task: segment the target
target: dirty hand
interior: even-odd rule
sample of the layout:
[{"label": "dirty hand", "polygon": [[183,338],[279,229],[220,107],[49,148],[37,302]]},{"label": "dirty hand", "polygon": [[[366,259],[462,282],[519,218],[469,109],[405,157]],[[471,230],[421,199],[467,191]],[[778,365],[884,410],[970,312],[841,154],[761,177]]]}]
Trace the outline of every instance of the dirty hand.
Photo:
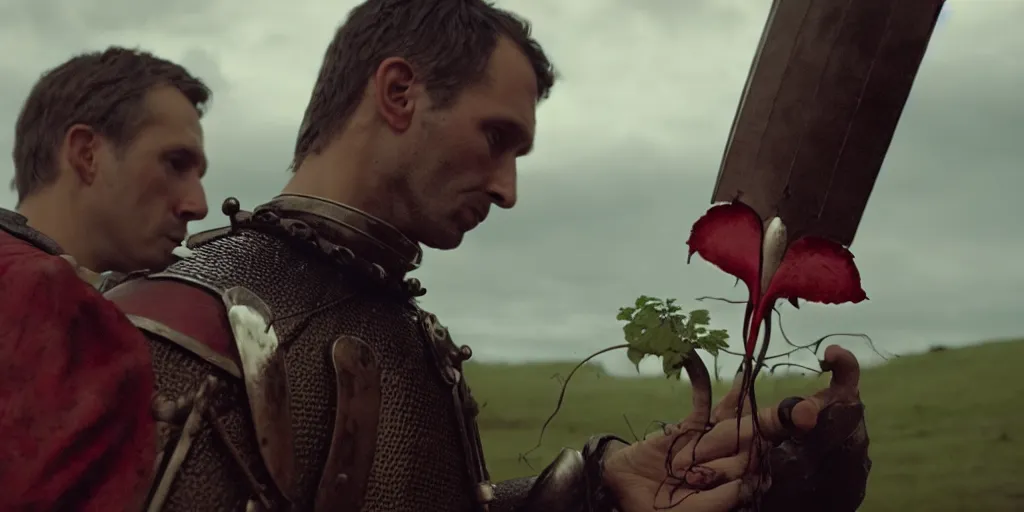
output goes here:
[{"label": "dirty hand", "polygon": [[[758,414],[758,431],[756,436],[752,415],[725,417],[721,404],[718,408],[720,418],[715,425],[710,424],[710,382],[702,363],[694,363],[693,367],[686,368],[694,388],[694,411],[684,420],[631,445],[620,444],[609,448],[604,457],[604,483],[611,490],[622,512],[729,512],[753,499],[755,489],[765,490],[770,483],[763,480],[759,465],[764,451],[796,434],[808,433],[814,426],[813,419],[805,422],[803,415],[795,426],[787,426],[786,410],[780,416],[780,404],[761,409]],[[817,409],[830,399],[823,395],[799,408],[800,414],[815,418]],[[738,404],[738,386],[723,401]]]},{"label": "dirty hand", "polygon": [[[782,420],[790,424],[791,433],[781,442],[776,442],[769,454],[772,485],[761,498],[759,510],[763,512],[795,512],[810,511],[855,512],[862,503],[871,466],[868,450],[869,442],[859,390],[860,367],[856,357],[849,351],[834,345],[826,348],[820,369],[832,373],[829,387],[805,398],[793,397],[782,400]],[[738,412],[741,378],[737,378],[732,390],[712,411],[711,423],[731,422]],[[750,414],[748,401],[744,408],[744,414]]]}]

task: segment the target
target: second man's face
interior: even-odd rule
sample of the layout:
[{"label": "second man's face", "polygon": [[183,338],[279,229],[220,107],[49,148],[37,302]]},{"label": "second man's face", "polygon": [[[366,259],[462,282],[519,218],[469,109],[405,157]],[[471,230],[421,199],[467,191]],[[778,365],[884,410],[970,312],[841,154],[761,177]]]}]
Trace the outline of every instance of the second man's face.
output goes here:
[{"label": "second man's face", "polygon": [[121,149],[104,171],[103,194],[106,200],[100,207],[102,228],[110,233],[107,259],[116,262],[117,270],[123,272],[145,269],[159,269],[174,261],[171,252],[187,236],[187,223],[205,218],[208,208],[201,180],[205,174],[207,165],[199,114],[185,96],[175,89],[163,86],[150,92],[145,102],[147,120],[128,145]]}]

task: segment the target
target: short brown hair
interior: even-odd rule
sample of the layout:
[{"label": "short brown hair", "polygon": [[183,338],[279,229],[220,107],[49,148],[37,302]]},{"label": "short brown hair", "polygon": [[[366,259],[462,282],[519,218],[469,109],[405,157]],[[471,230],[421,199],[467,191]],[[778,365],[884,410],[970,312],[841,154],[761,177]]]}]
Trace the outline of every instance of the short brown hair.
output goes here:
[{"label": "short brown hair", "polygon": [[546,99],[555,81],[555,70],[542,48],[532,37],[530,23],[510,12],[497,8],[483,0],[368,0],[352,10],[328,48],[299,132],[294,153],[293,170],[309,155],[319,153],[343,128],[361,100],[366,85],[382,61],[390,57],[401,57],[410,61],[425,78],[425,82],[435,104],[441,108],[450,106],[464,88],[482,80],[500,35],[507,37],[519,47],[530,61],[536,75],[539,100]]},{"label": "short brown hair", "polygon": [[16,122],[14,148],[12,154],[15,170],[12,186],[18,193],[18,202],[57,179],[56,153],[68,129],[75,124],[89,125],[120,146],[130,143],[145,120],[145,113],[139,109],[147,93],[156,86],[171,86],[179,90],[196,108],[201,115],[212,93],[203,82],[179,65],[143,51],[111,46],[104,51],[81,54],[46,72],[34,86],[24,104]]}]

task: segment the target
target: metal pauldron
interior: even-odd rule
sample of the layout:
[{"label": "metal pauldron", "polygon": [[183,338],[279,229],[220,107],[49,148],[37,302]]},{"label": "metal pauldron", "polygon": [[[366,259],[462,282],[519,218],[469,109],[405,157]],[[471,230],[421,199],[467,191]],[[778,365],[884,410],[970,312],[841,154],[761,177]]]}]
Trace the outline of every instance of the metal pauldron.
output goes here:
[{"label": "metal pauldron", "polygon": [[[202,430],[208,429],[226,451],[231,463],[242,473],[250,498],[245,510],[260,511],[275,510],[282,504],[287,503],[287,498],[262,471],[257,475],[245,461],[238,447],[231,439],[225,428],[223,413],[215,405],[224,389],[241,376],[241,370],[230,361],[213,361],[205,359],[219,368],[227,371],[228,375],[210,373],[187,393],[179,396],[156,393],[153,398],[152,409],[158,432],[157,447],[158,454],[150,489],[145,501],[144,511],[155,512],[163,509],[179,472],[182,468]],[[133,323],[148,334],[152,343],[169,343],[197,355],[188,344],[179,341],[184,335],[167,329],[155,330],[143,323],[144,318],[132,318]]]}]

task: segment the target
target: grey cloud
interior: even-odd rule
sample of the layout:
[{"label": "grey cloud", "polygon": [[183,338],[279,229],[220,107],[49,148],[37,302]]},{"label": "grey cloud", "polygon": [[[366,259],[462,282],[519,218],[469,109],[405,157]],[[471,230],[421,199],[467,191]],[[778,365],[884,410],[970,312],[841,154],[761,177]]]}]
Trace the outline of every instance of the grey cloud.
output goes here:
[{"label": "grey cloud", "polygon": [[230,94],[230,82],[226,79],[214,54],[207,50],[196,48],[192,48],[186,52],[177,62],[189,70],[189,72],[203,80],[209,88],[211,88],[216,96]]},{"label": "grey cloud", "polygon": [[[787,325],[808,340],[832,331],[873,333],[882,348],[894,352],[922,349],[933,343],[962,343],[988,338],[1018,335],[1024,326],[1019,317],[1019,299],[1024,288],[1024,271],[1018,262],[1024,245],[1024,209],[1017,197],[1024,184],[1019,168],[1024,160],[1024,106],[1015,99],[1024,82],[1020,69],[1011,65],[1024,39],[992,25],[998,16],[989,15],[985,25],[948,19],[936,35],[854,246],[871,301],[858,306],[810,307],[786,313]],[[567,316],[566,308],[591,312],[595,325],[581,331],[575,342],[554,340],[576,348],[577,356],[615,342],[614,310],[642,292],[687,298],[723,293],[742,299],[743,289],[730,290],[730,279],[701,261],[686,268],[684,242],[689,225],[704,211],[724,136],[700,134],[691,130],[685,133],[705,143],[705,151],[685,156],[666,147],[659,151],[629,151],[615,145],[595,155],[572,157],[579,169],[539,169],[523,178],[521,211],[501,215],[471,237],[459,255],[439,257],[432,270],[446,275],[438,281],[461,283],[461,289],[438,291],[437,306],[455,316],[453,332],[461,333],[457,322],[476,313],[459,308],[460,304],[489,301],[499,318],[508,310],[522,321],[559,325]],[[715,319],[737,331],[742,312],[734,307],[711,306]],[[535,342],[500,349],[530,359],[530,353],[549,353]],[[711,125],[727,122],[733,111],[722,104],[721,119],[707,120]],[[484,338],[495,337],[482,327],[462,334]],[[670,173],[669,169],[704,168],[704,174]],[[486,262],[486,269],[468,265],[477,258]],[[478,295],[467,297],[466,288],[476,288]],[[534,286],[533,300],[523,292]]]},{"label": "grey cloud", "polygon": [[[509,6],[534,20],[538,36],[568,71],[566,81],[542,110],[538,153],[521,162],[521,202],[513,211],[498,211],[455,252],[428,252],[424,267],[415,273],[430,291],[422,302],[446,322],[459,343],[471,344],[481,360],[579,359],[622,338],[614,312],[640,294],[677,297],[688,307],[710,308],[715,324],[739,333],[743,306],[695,302],[703,294],[744,299],[744,287],[697,257],[687,266],[685,241],[691,224],[707,209],[721,153],[742,84],[767,7],[737,0],[717,2],[651,4],[632,19],[660,18],[662,25],[645,34],[634,25],[620,27],[626,3],[595,2],[591,13],[576,3],[526,2]],[[956,344],[1023,333],[1019,304],[1024,288],[1024,226],[1019,191],[1023,189],[1024,135],[1023,70],[1013,64],[1024,51],[1024,37],[1012,30],[1014,2],[949,2],[950,11],[935,36],[853,247],[870,300],[860,305],[784,307],[784,325],[792,338],[808,341],[831,332],[866,332],[882,350],[901,354],[941,343]],[[226,195],[238,196],[247,208],[277,192],[287,178],[286,168],[308,88],[287,99],[297,107],[284,118],[266,114],[268,105],[241,102],[245,90],[253,97],[268,84],[246,84],[216,72],[227,57],[214,46],[181,59],[208,80],[221,80],[213,110],[205,122],[212,168],[206,182],[213,213],[196,230],[225,223],[216,206]],[[607,70],[607,62],[629,64],[630,57],[688,68],[689,83],[672,84],[677,96],[665,98],[643,89],[619,87],[622,72]],[[21,66],[19,82],[0,84],[0,111],[12,117],[40,63]],[[660,101],[693,115],[644,118],[659,110]],[[612,355],[601,358],[615,371],[629,371],[625,357]],[[694,41],[693,48],[646,47],[659,41]],[[842,341],[869,360],[872,354],[862,342]],[[574,12],[597,24],[588,28],[564,17]],[[656,83],[661,77],[653,73],[628,84]],[[1,125],[0,136],[9,141],[9,125]],[[568,108],[581,97],[588,99],[578,109]],[[672,36],[672,26],[691,33]],[[321,45],[306,50],[319,55]]]},{"label": "grey cloud", "polygon": [[170,3],[152,0],[35,0],[28,2],[20,0],[4,0],[0,3],[1,25],[29,27],[33,33],[63,40],[129,29],[155,29],[163,31],[183,31],[190,32],[222,21],[210,19],[209,14],[218,3],[201,0],[176,0]]},{"label": "grey cloud", "polygon": [[705,31],[726,32],[741,31],[752,25],[763,25],[772,1],[753,2],[741,0],[706,0],[687,2],[677,2],[670,0],[659,0],[635,4],[624,0],[617,3],[620,9],[634,6],[646,15],[652,23],[659,24],[669,31]]}]

